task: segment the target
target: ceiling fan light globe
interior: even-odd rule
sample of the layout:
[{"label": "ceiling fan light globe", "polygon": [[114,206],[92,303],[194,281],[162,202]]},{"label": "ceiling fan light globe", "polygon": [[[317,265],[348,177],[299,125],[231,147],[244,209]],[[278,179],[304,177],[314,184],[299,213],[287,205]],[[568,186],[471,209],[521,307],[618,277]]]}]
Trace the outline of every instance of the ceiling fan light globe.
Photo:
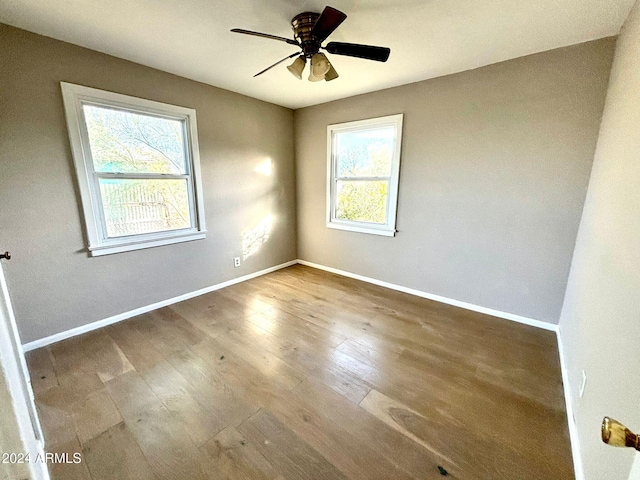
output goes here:
[{"label": "ceiling fan light globe", "polygon": [[314,77],[318,77],[324,79],[325,74],[331,69],[331,65],[329,61],[326,56],[322,53],[316,53],[311,60],[311,73]]},{"label": "ceiling fan light globe", "polygon": [[335,79],[339,77],[338,73],[337,72],[331,64],[329,71],[325,74],[325,79],[326,81],[330,81]]},{"label": "ceiling fan light globe", "polygon": [[302,73],[304,69],[306,64],[306,59],[302,56],[298,56],[291,65],[287,66],[287,68],[292,75],[301,80],[302,78]]},{"label": "ceiling fan light globe", "polygon": [[325,79],[325,77],[324,75],[320,76],[317,76],[313,75],[313,72],[310,72],[308,79],[309,81],[313,82],[317,82],[321,81]]}]

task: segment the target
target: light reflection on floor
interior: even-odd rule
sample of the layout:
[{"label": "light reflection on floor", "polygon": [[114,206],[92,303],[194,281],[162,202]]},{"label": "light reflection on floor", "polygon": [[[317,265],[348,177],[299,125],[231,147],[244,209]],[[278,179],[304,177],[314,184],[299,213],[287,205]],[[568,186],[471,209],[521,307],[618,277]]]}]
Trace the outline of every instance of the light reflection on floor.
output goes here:
[{"label": "light reflection on floor", "polygon": [[263,312],[255,314],[250,317],[250,326],[257,332],[261,329],[273,334],[277,334],[278,326],[278,322],[273,319],[275,313],[272,309],[271,311]]}]

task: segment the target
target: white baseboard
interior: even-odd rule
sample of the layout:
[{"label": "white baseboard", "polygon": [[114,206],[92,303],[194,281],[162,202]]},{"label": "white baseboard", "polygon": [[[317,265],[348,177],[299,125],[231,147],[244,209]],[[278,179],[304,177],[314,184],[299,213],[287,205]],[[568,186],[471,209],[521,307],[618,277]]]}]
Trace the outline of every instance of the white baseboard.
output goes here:
[{"label": "white baseboard", "polygon": [[39,348],[85,333],[125,320],[129,318],[198,296],[258,277],[272,272],[287,267],[297,264],[298,260],[293,260],[288,262],[207,287],[135,309],[84,325],[24,344],[22,349],[26,352]]},{"label": "white baseboard", "polygon": [[506,319],[552,331],[557,331],[557,325],[464,302],[410,288],[345,271],[303,260],[298,259],[207,287],[135,309],[84,325],[24,344],[22,349],[26,352],[52,344],[138,315],[229,286],[249,280],[295,264],[300,264],[348,277],[417,296],[492,316]]},{"label": "white baseboard", "polygon": [[557,342],[561,368],[565,402],[568,425],[575,475],[576,480],[585,480],[580,452],[578,432],[574,417],[572,397],[568,373],[568,367],[566,363],[565,358],[561,333],[561,328],[557,329]]},{"label": "white baseboard", "polygon": [[551,331],[557,331],[558,325],[518,315],[500,311],[445,297],[402,286],[353,273],[314,263],[299,259],[297,262],[300,264],[355,279],[387,288],[399,291],[427,299],[496,317],[506,319]]}]

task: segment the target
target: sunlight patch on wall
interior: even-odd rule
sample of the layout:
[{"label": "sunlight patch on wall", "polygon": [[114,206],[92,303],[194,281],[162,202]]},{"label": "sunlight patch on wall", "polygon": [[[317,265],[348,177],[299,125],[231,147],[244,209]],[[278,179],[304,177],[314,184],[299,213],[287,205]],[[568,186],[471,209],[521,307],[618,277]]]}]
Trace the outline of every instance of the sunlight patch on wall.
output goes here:
[{"label": "sunlight patch on wall", "polygon": [[267,215],[254,227],[244,232],[242,236],[242,245],[243,259],[246,260],[258,251],[263,244],[267,242],[272,231],[273,219],[273,215]]},{"label": "sunlight patch on wall", "polygon": [[259,173],[266,176],[270,176],[272,175],[273,167],[273,163],[271,159],[267,157],[267,159],[256,166],[253,171],[257,173]]}]

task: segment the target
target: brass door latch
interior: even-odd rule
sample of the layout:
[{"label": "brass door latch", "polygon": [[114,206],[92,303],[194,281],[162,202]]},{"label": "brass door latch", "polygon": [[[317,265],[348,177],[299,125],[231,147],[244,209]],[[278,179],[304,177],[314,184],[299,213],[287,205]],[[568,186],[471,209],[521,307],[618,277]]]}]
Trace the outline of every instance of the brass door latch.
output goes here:
[{"label": "brass door latch", "polygon": [[625,426],[614,419],[608,417],[604,417],[601,429],[601,434],[603,442],[609,445],[620,447],[632,447],[639,451],[640,451],[640,436],[632,432]]}]

